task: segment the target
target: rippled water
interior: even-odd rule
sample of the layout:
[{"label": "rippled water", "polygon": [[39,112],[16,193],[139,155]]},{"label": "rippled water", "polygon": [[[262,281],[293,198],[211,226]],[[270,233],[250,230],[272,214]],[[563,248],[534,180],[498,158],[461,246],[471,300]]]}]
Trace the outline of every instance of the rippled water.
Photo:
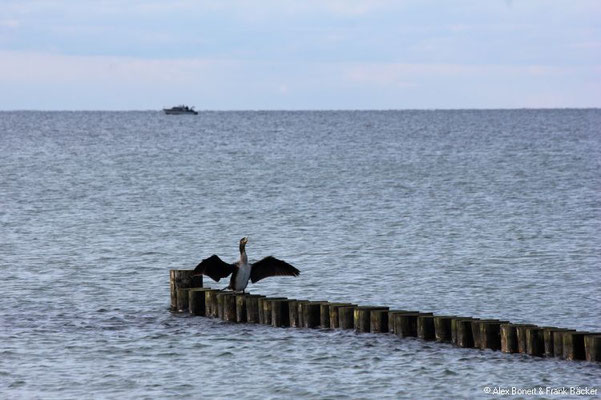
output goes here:
[{"label": "rippled water", "polygon": [[254,285],[253,292],[316,300],[343,301],[601,331],[601,110],[518,110],[506,111],[271,112],[201,112],[197,117],[169,117],[156,112],[0,112],[0,264],[2,301],[0,307],[0,394],[9,399],[130,398],[352,399],[391,398],[494,398],[483,393],[484,386],[601,386],[600,365],[465,349],[390,336],[323,330],[281,329],[252,325],[239,325],[169,313],[168,270],[191,267],[214,252],[233,262],[240,236],[251,235],[247,248],[252,261],[272,253],[301,269],[301,278],[271,278]]}]

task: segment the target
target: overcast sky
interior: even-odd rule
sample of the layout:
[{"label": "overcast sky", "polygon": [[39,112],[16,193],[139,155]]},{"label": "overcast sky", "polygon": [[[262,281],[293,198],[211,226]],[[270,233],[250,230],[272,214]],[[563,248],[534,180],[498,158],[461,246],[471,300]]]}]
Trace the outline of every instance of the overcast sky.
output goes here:
[{"label": "overcast sky", "polygon": [[29,109],[60,110],[112,110],[153,109],[184,103],[203,109],[396,109],[568,107],[601,107],[601,0],[210,0],[0,0],[0,110]]}]

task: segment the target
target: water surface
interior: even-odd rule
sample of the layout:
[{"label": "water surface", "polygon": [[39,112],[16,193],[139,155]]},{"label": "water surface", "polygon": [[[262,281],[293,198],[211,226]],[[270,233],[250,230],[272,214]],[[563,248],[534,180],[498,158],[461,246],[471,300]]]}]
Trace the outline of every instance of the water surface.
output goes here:
[{"label": "water surface", "polygon": [[[305,299],[343,301],[597,331],[601,331],[601,173],[601,110],[538,110],[464,111],[260,112],[202,112],[197,116],[166,116],[156,112],[0,112],[0,262],[2,302],[0,309],[0,393],[7,398],[41,399],[104,398],[226,398],[257,399],[486,398],[483,387],[600,386],[601,373],[599,365],[464,349],[391,336],[322,330],[280,329],[251,325],[239,325],[169,313],[168,269],[190,268],[215,252],[228,261],[236,259],[238,239],[249,234],[248,255],[253,260],[272,254],[300,268],[301,278],[268,278],[251,288],[254,292]],[[225,280],[211,286],[226,287]]]}]

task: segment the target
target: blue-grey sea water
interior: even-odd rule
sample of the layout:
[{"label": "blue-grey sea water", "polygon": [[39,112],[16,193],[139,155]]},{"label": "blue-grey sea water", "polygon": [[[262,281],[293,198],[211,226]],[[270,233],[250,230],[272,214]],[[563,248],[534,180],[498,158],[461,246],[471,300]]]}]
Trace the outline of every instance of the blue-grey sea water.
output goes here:
[{"label": "blue-grey sea water", "polygon": [[[169,313],[169,269],[189,269],[215,252],[228,262],[237,259],[239,238],[251,236],[247,248],[251,261],[271,254],[299,267],[302,276],[269,278],[250,287],[252,292],[303,299],[342,301],[597,331],[601,330],[601,110],[235,112],[201,112],[196,116],[168,116],[153,112],[0,112],[0,397],[6,399],[186,399],[444,399],[501,398],[483,393],[486,387],[600,387],[601,367],[596,363],[564,361],[469,349],[382,334],[359,334],[349,331],[288,329],[242,324]],[[205,279],[206,284],[223,288],[228,282]]]}]

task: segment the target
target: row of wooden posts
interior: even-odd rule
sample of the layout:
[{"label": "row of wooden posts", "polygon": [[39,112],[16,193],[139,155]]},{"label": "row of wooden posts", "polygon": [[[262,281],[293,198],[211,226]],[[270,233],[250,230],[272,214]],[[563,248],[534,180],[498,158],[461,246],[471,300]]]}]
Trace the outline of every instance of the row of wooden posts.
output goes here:
[{"label": "row of wooden posts", "polygon": [[191,270],[170,270],[171,296],[171,311],[188,312],[194,315],[216,318],[235,323],[253,323],[284,327],[338,329],[353,329],[358,332],[391,333],[401,338],[416,337],[427,341],[448,342],[460,347],[497,350],[507,353],[524,353],[532,356],[561,358],[569,360],[584,360],[601,362],[601,334],[554,327],[544,327],[528,324],[517,324],[507,321],[456,316],[444,316],[409,310],[391,310],[387,307],[361,306],[355,304],[291,299],[280,297],[267,297],[255,294],[234,292],[202,287],[202,276],[192,277]]}]

